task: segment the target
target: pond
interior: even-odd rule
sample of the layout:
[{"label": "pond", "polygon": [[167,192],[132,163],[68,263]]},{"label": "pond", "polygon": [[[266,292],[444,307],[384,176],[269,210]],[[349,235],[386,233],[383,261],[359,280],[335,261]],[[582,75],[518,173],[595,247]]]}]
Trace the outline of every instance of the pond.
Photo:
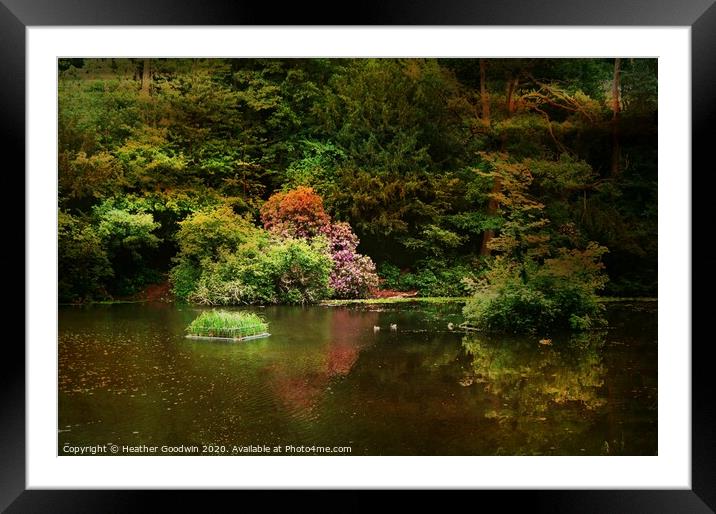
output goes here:
[{"label": "pond", "polygon": [[[340,454],[363,455],[655,455],[657,451],[657,302],[611,303],[608,310],[609,329],[577,336],[551,334],[517,337],[492,337],[459,331],[461,304],[430,305],[418,304],[249,308],[269,320],[271,337],[238,343],[185,339],[185,327],[202,311],[197,307],[158,303],[59,307],[59,393],[58,454],[71,454],[73,445],[118,445],[120,454],[259,454],[281,444],[280,454],[316,454],[326,447]],[[549,335],[552,344],[538,343]]]}]

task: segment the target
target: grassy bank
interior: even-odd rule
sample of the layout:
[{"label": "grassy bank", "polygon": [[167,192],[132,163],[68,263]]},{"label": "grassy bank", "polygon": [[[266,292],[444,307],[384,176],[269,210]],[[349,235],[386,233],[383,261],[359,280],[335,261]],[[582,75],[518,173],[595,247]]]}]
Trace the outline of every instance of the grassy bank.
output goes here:
[{"label": "grassy bank", "polygon": [[61,306],[75,306],[102,305],[129,304],[147,303],[151,300],[145,299],[139,299],[137,300],[96,300],[80,302],[74,302],[70,303],[66,302],[59,302],[58,305]]},{"label": "grassy bank", "polygon": [[448,303],[464,303],[469,297],[398,297],[394,298],[383,298],[361,299],[337,300],[326,300],[319,303],[323,306],[363,305],[384,304],[413,303],[445,304]]},{"label": "grassy bank", "polygon": [[[449,303],[463,303],[470,297],[397,297],[393,298],[345,299],[324,300],[318,304],[322,306],[364,305],[387,304],[410,303],[446,304]],[[632,302],[657,302],[659,298],[653,297],[600,297],[599,301],[605,303]],[[151,300],[143,299],[141,300],[116,300],[98,301],[82,303],[61,303],[58,305],[88,305],[92,304],[99,305],[124,304],[137,303],[146,303]]]},{"label": "grassy bank", "polygon": [[605,303],[630,302],[657,302],[659,298],[655,297],[600,297],[598,301]]},{"label": "grassy bank", "polygon": [[[385,304],[414,303],[441,304],[454,303],[465,303],[469,297],[397,297],[393,298],[381,298],[359,299],[337,300],[327,300],[320,302],[320,306],[368,305]],[[659,300],[654,297],[600,297],[599,301],[605,303],[630,302],[655,302]]]}]

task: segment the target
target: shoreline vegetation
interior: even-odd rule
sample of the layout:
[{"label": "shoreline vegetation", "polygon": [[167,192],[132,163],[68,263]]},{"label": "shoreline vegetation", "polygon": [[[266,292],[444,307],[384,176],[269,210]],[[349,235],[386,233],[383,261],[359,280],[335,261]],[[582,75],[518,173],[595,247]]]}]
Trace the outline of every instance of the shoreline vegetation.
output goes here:
[{"label": "shoreline vegetation", "polygon": [[[384,304],[417,303],[437,304],[450,303],[464,303],[471,297],[423,297],[414,296],[410,297],[396,297],[374,298],[323,300],[316,305],[327,307],[335,307],[355,305],[375,305]],[[138,300],[114,300],[92,301],[81,303],[59,303],[60,306],[78,306],[101,305],[127,304],[160,302],[165,303],[181,303],[174,300],[163,300],[142,299]],[[638,302],[658,302],[658,297],[598,297],[597,301],[603,303]]]},{"label": "shoreline vegetation", "polygon": [[633,58],[503,59],[442,58],[164,59],[75,58],[58,60],[58,301],[63,302],[177,301],[208,307],[259,305],[329,305],[464,302],[464,318],[484,331],[527,332],[549,328],[582,331],[605,326],[605,297],[649,297],[657,293],[657,60]]},{"label": "shoreline vegetation", "polygon": [[[369,305],[376,304],[415,303],[427,303],[431,304],[452,303],[465,303],[472,297],[408,297],[410,298],[399,297],[395,298],[376,298],[360,299],[338,300],[326,300],[320,303],[321,306]],[[598,297],[597,301],[604,303],[637,302],[657,302],[659,298],[653,297]]]}]

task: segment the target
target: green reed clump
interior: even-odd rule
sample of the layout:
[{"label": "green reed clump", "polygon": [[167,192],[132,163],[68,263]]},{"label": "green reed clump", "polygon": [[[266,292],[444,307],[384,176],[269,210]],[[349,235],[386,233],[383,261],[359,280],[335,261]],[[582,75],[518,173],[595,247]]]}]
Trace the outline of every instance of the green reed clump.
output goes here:
[{"label": "green reed clump", "polygon": [[260,316],[254,313],[238,311],[229,311],[213,310],[203,312],[188,326],[187,331],[190,335],[214,337],[242,337],[264,333],[268,331],[268,323]]}]

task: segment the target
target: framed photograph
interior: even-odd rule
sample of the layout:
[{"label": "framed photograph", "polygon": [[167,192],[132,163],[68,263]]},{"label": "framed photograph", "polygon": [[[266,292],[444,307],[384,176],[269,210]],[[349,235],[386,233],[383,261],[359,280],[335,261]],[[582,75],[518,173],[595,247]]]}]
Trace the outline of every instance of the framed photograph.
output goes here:
[{"label": "framed photograph", "polygon": [[707,202],[692,202],[692,162],[705,161],[707,124],[712,120],[716,9],[706,0],[655,9],[640,1],[607,6],[571,1],[542,6],[448,2],[439,9],[396,4],[359,11],[352,20],[259,6],[149,3],[25,2],[4,0],[0,8],[0,39],[6,65],[1,84],[6,156],[25,146],[26,283],[25,348],[15,347],[17,366],[4,377],[1,507],[19,513],[53,503],[53,510],[72,512],[120,501],[131,511],[137,489],[400,489],[530,490],[518,499],[551,511],[638,510],[712,512],[716,505],[711,394],[704,343],[692,338],[692,221],[708,219]]}]

